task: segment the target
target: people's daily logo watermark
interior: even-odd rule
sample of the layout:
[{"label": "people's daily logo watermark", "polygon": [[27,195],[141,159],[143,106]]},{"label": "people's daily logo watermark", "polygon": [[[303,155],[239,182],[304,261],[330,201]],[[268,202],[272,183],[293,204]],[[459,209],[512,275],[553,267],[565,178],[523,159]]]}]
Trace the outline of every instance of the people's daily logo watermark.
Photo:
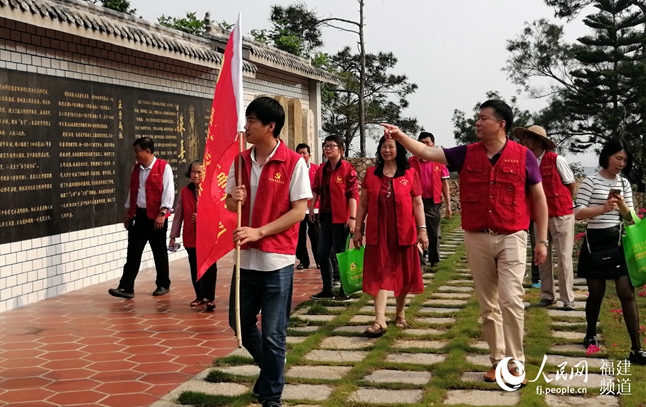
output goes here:
[{"label": "people's daily logo watermark", "polygon": [[[525,378],[525,368],[522,362],[514,359],[512,363],[512,357],[506,357],[496,366],[495,375],[496,382],[501,389],[509,392],[518,390],[522,385]],[[513,370],[516,374],[512,374]]]},{"label": "people's daily logo watermark", "polygon": [[[550,394],[562,395],[571,394],[588,394],[588,389],[598,386],[589,384],[588,367],[588,360],[582,360],[577,363],[568,366],[568,360],[560,363],[553,363],[557,366],[554,372],[546,372],[548,356],[544,355],[543,360],[535,377],[530,380],[526,380],[526,371],[523,363],[510,357],[503,358],[495,369],[495,380],[500,388],[509,392],[516,391],[526,383],[538,382],[541,378],[544,384],[535,386],[537,395]],[[630,362],[626,360],[614,362],[602,359],[600,371],[596,376],[600,377],[598,387],[601,395],[626,395],[631,394],[631,381]],[[573,387],[574,383],[578,383],[580,387]]]}]

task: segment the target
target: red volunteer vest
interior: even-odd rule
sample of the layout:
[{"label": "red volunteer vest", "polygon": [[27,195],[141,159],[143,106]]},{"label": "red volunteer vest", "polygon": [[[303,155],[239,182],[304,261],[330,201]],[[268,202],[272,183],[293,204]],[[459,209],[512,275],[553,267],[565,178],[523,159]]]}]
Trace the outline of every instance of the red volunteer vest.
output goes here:
[{"label": "red volunteer vest", "polygon": [[[301,156],[286,147],[285,143],[281,141],[274,155],[262,167],[253,212],[252,220],[250,224],[250,205],[246,204],[242,206],[242,224],[256,228],[271,222],[288,212],[292,208],[289,193],[290,183],[297,163]],[[270,253],[295,255],[298,236],[299,223],[296,223],[285,231],[268,236],[243,246],[243,249],[255,248]],[[243,162],[242,181],[248,191],[251,191],[249,175],[251,171],[251,148],[241,154]]]},{"label": "red volunteer vest", "polygon": [[480,231],[490,229],[498,233],[508,234],[527,229],[529,222],[529,212],[526,200],[526,159],[527,149],[514,141],[508,140],[496,164],[492,166],[487,156],[483,143],[479,142],[467,146],[467,151],[463,168],[459,175],[460,187],[460,197],[462,208],[462,226],[465,231]]},{"label": "red volunteer vest", "polygon": [[[432,187],[432,195],[434,203],[438,204],[442,202],[442,165],[438,163],[433,162],[432,165],[431,177]],[[414,168],[417,172],[421,182],[422,176],[422,168],[420,159],[415,156],[409,157],[409,162],[412,168]]]},{"label": "red volunteer vest", "polygon": [[[411,193],[413,187],[416,174],[414,169],[411,168],[406,171],[404,175],[393,179],[393,188],[396,205],[398,242],[400,246],[405,246],[412,245],[417,243],[417,234],[416,223],[413,209]],[[365,180],[365,184],[368,196],[368,208],[365,234],[367,244],[376,245],[380,242],[384,241],[385,237],[379,238],[378,233],[379,215],[378,211],[379,203],[379,195],[382,185],[382,179],[375,174],[376,167],[371,167],[366,170]]]},{"label": "red volunteer vest", "polygon": [[[309,165],[309,173],[310,186],[313,186],[316,174],[319,167],[319,165],[310,162]],[[319,208],[320,206],[320,199],[317,199],[317,201],[314,206],[314,208]],[[309,208],[309,204],[312,202],[308,202],[308,206]]]},{"label": "red volunteer vest", "polygon": [[539,167],[542,178],[542,184],[546,197],[549,217],[565,216],[573,213],[573,205],[572,196],[568,188],[564,185],[560,176],[557,170],[556,159],[558,155],[550,151],[544,153]]},{"label": "red volunteer vest", "polygon": [[[353,173],[356,175],[354,167],[348,162],[342,159],[336,169],[332,170],[329,184],[330,198],[332,209],[332,223],[346,223],[349,218],[349,200],[346,196],[347,189],[346,178]],[[329,162],[324,165],[319,166],[316,175],[314,185],[321,189],[326,188],[322,184],[324,168],[330,165]]]},{"label": "red volunteer vest", "polygon": [[195,190],[192,190],[187,186],[181,189],[183,222],[183,230],[182,234],[184,246],[190,248],[196,247],[196,224],[192,222],[192,216],[197,210],[197,203],[195,194]]},{"label": "red volunteer vest", "polygon": [[[156,158],[156,160],[145,183],[147,217],[153,221],[161,209],[161,203],[163,188],[163,174],[167,163],[163,160]],[[140,163],[136,163],[131,174],[130,187],[130,195],[129,218],[133,220],[137,207],[137,198],[139,186]]]}]

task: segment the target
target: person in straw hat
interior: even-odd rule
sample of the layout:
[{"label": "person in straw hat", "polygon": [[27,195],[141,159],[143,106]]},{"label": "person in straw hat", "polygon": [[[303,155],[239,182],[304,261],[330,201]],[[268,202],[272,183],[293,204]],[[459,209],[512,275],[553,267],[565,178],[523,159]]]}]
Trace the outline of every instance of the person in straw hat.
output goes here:
[{"label": "person in straw hat", "polygon": [[[554,247],[558,263],[559,297],[563,301],[563,310],[574,310],[573,277],[573,266],[572,259],[574,226],[573,203],[573,197],[575,189],[574,175],[564,157],[552,152],[556,147],[555,143],[548,138],[544,127],[533,125],[527,128],[519,127],[513,128],[513,133],[520,141],[526,147],[536,156],[543,181],[542,185],[546,196],[548,208],[548,239],[550,243]],[[538,266],[540,278],[541,298],[537,305],[541,307],[547,307],[556,303],[551,250],[548,250],[547,260]]]}]

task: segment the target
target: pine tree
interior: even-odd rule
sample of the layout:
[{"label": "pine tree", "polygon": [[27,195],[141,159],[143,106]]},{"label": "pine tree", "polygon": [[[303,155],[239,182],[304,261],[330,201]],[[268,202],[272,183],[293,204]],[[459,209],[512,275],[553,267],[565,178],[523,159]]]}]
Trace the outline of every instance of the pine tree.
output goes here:
[{"label": "pine tree", "polygon": [[594,5],[599,12],[587,16],[583,23],[592,29],[592,34],[578,39],[583,46],[576,49],[575,56],[581,67],[571,72],[574,87],[564,91],[564,99],[571,114],[570,119],[576,123],[575,130],[584,136],[576,137],[573,142],[585,145],[599,144],[613,138],[624,138],[634,147],[636,154],[636,166],[631,179],[643,188],[643,136],[646,131],[645,117],[646,113],[646,74],[643,61],[644,57],[643,46],[646,40],[644,32],[644,16],[631,0],[599,0]]}]

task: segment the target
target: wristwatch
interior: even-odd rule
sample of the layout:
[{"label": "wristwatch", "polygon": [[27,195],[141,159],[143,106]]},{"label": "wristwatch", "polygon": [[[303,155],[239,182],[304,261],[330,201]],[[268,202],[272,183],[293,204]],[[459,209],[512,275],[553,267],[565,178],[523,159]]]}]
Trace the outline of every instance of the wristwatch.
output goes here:
[{"label": "wristwatch", "polygon": [[549,248],[549,240],[540,240],[536,243],[539,243],[543,244],[547,247]]}]

